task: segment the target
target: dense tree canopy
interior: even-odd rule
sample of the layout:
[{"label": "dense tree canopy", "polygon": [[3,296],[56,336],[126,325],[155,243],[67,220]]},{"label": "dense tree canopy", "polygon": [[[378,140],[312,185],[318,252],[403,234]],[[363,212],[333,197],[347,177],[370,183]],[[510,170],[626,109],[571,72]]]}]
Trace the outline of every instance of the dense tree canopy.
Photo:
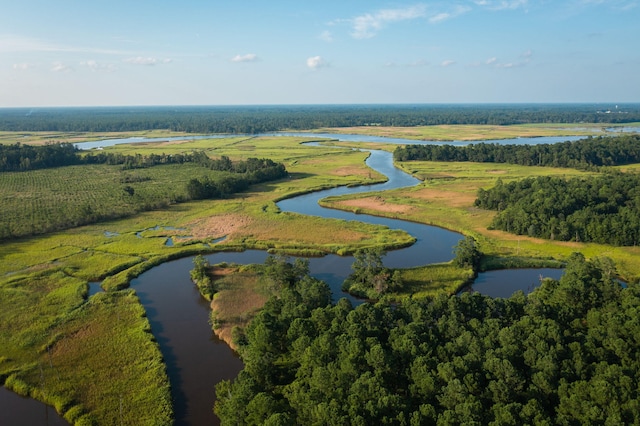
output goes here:
[{"label": "dense tree canopy", "polygon": [[354,309],[344,298],[334,305],[328,304],[326,285],[306,277],[269,302],[248,327],[240,351],[246,367],[233,382],[225,381],[218,385],[216,411],[224,425],[262,424],[405,425],[443,424],[550,424],[637,424],[640,420],[639,380],[640,290],[636,284],[621,289],[603,260],[588,262],[581,254],[572,255],[565,274],[559,281],[549,280],[527,298],[521,292],[508,299],[493,299],[476,293],[407,302],[399,306],[363,304]]},{"label": "dense tree canopy", "polygon": [[617,245],[636,245],[640,240],[640,175],[625,173],[607,173],[597,177],[566,179],[554,177],[537,177],[504,183],[500,180],[489,190],[479,189],[475,205],[479,207],[499,211],[492,223],[492,227],[517,234],[565,241],[569,240]]},{"label": "dense tree canopy", "polygon": [[65,108],[20,108],[0,109],[0,131],[83,131],[87,132],[110,131],[114,132],[159,129],[166,129],[177,131],[207,133],[239,133],[248,134],[284,130],[301,130],[325,127],[340,127],[373,125],[392,126],[412,126],[450,124],[487,124],[502,125],[528,123],[626,123],[640,121],[640,105],[634,104],[620,105],[617,111],[606,113],[612,106],[597,104],[566,104],[454,105],[309,105],[287,106],[212,106]]},{"label": "dense tree canopy", "polygon": [[397,148],[394,152],[394,160],[399,161],[421,160],[426,161],[451,161],[460,162],[464,161],[517,164],[531,166],[568,167],[585,169],[595,167],[621,165],[640,162],[640,135],[629,134],[614,137],[608,136],[591,137],[572,142],[567,142],[552,144],[539,144],[523,145],[492,143],[481,143],[464,146],[440,145],[409,145]]}]

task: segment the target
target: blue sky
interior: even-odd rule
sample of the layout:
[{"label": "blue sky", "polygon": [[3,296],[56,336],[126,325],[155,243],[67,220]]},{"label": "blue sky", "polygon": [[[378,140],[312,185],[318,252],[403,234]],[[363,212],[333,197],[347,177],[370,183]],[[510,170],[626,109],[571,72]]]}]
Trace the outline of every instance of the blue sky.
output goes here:
[{"label": "blue sky", "polygon": [[3,0],[0,16],[0,107],[132,105],[225,105],[270,104],[566,102],[640,102],[640,0],[568,0],[366,1],[354,0],[294,1],[96,0]]}]

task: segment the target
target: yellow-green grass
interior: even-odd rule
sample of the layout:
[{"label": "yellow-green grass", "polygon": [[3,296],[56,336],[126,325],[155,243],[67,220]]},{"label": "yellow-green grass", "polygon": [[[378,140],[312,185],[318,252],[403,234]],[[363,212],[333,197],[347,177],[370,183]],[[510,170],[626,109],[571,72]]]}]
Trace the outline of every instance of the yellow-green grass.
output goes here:
[{"label": "yellow-green grass", "polygon": [[395,127],[373,126],[334,128],[317,129],[317,132],[326,132],[346,134],[354,134],[402,138],[417,140],[434,140],[443,141],[462,140],[466,141],[479,140],[506,139],[521,137],[566,136],[574,136],[604,134],[603,128],[610,126],[605,124],[582,125],[567,124],[524,124],[520,125],[442,125],[407,127]]},{"label": "yellow-green grass", "polygon": [[391,293],[385,297],[395,301],[400,301],[407,298],[422,298],[434,296],[440,293],[454,294],[470,282],[474,278],[474,274],[472,270],[458,267],[450,263],[428,265],[414,268],[400,270],[403,287],[401,291],[396,293]]},{"label": "yellow-green grass", "polygon": [[259,275],[249,268],[231,268],[222,272],[224,276],[216,278],[215,285],[217,291],[211,303],[211,318],[214,331],[218,337],[236,350],[236,346],[233,340],[233,328],[245,328],[254,315],[264,306],[271,292],[264,285]]},{"label": "yellow-green grass", "polygon": [[[640,279],[639,247],[617,247],[598,244],[550,241],[488,229],[495,212],[478,209],[473,206],[478,188],[491,188],[499,178],[505,181],[532,176],[560,176],[564,177],[585,176],[590,173],[570,169],[520,166],[503,164],[429,162],[409,162],[400,164],[402,168],[425,180],[415,187],[378,193],[339,197],[324,200],[322,204],[331,207],[349,210],[356,208],[365,213],[402,218],[443,227],[473,236],[478,240],[482,252],[489,256],[504,258],[527,258],[564,260],[573,252],[581,252],[587,257],[607,256],[616,261],[621,278],[632,281]],[[509,261],[503,259],[499,264]]]},{"label": "yellow-green grass", "polygon": [[25,277],[17,276],[0,284],[2,307],[0,311],[0,341],[3,345],[0,360],[0,379],[10,388],[21,394],[36,398],[52,405],[73,424],[170,424],[173,416],[168,381],[160,352],[150,332],[150,327],[140,303],[132,291],[98,294],[86,301],[86,282],[59,272],[35,274]]},{"label": "yellow-green grass", "polygon": [[107,139],[115,139],[137,137],[145,137],[149,138],[156,137],[165,137],[194,136],[194,134],[164,130],[146,130],[144,131],[118,132],[62,132],[48,131],[20,132],[0,131],[0,144],[13,144],[17,143],[33,145],[43,145],[49,143],[75,143]]}]

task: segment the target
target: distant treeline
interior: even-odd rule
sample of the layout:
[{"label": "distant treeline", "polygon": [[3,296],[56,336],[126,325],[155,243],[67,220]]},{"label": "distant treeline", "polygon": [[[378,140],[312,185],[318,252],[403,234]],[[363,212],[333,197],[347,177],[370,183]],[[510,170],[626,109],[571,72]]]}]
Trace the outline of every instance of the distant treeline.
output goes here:
[{"label": "distant treeline", "polygon": [[23,171],[79,164],[80,160],[77,149],[71,144],[50,144],[42,146],[22,145],[23,144],[4,145],[0,144],[0,172],[13,171]]},{"label": "distant treeline", "polygon": [[488,190],[479,189],[475,205],[481,208],[500,211],[492,221],[492,228],[518,234],[555,240],[589,242],[627,246],[637,245],[640,241],[640,175],[617,172],[584,179],[576,178],[567,180],[555,177],[537,177],[504,183],[499,179],[496,186]]},{"label": "distant treeline", "polygon": [[194,163],[212,170],[241,174],[252,174],[251,180],[270,180],[272,176],[282,177],[285,173],[283,164],[277,164],[268,159],[249,158],[245,161],[232,162],[228,157],[224,156],[218,159],[209,158],[203,151],[197,151],[190,153],[136,155],[127,155],[120,153],[92,152],[87,154],[68,143],[37,146],[17,144],[9,145],[0,145],[0,172],[33,170],[73,165],[92,164],[122,165],[124,169],[132,169],[150,167],[163,164],[173,164]]},{"label": "distant treeline", "polygon": [[394,155],[395,161],[409,161],[413,160],[430,161],[483,162],[506,163],[530,166],[537,166],[587,168],[602,166],[611,166],[628,164],[640,162],[640,135],[633,135],[588,137],[577,141],[552,144],[543,144],[521,145],[493,143],[481,143],[464,146],[440,145],[410,145],[396,148]]},{"label": "distant treeline", "polygon": [[250,185],[280,179],[287,176],[287,172],[283,164],[274,162],[269,159],[264,159],[250,158],[245,161],[233,163],[228,158],[223,156],[220,160],[213,160],[208,158],[205,153],[200,153],[202,165],[206,166],[213,170],[227,171],[233,174],[221,176],[214,180],[207,177],[200,179],[195,178],[190,180],[187,186],[188,197],[194,200],[205,199],[222,198],[234,193],[240,192],[246,190]]},{"label": "distant treeline", "polygon": [[251,134],[283,130],[304,130],[325,127],[376,126],[412,126],[454,124],[480,124],[503,125],[527,123],[624,123],[640,121],[640,104],[615,105],[593,104],[529,104],[471,105],[339,105],[257,106],[125,107],[79,108],[20,108],[0,109],[0,131],[118,132],[157,129],[203,133],[234,133]]}]

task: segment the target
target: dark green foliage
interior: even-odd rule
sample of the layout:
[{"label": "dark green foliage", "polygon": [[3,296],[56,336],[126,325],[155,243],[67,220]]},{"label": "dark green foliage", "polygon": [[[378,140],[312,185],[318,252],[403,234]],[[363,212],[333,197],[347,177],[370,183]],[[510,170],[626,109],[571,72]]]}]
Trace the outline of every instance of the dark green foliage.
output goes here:
[{"label": "dark green foliage", "polygon": [[371,298],[376,298],[387,292],[399,289],[402,285],[400,275],[397,271],[393,271],[388,268],[384,267],[382,258],[385,254],[383,250],[378,248],[368,248],[359,250],[354,253],[354,262],[352,266],[353,273],[345,280],[342,286],[343,290],[359,296]]},{"label": "dark green foliage", "polygon": [[7,145],[0,144],[0,172],[11,171],[22,171],[78,164],[80,163],[79,152],[72,144],[65,143],[59,144],[47,144],[43,146],[37,146],[17,144]]},{"label": "dark green foliage", "polygon": [[240,349],[246,367],[234,381],[218,384],[216,411],[225,426],[261,423],[360,425],[381,424],[406,425],[439,424],[634,424],[640,423],[639,382],[640,290],[636,284],[624,289],[611,279],[607,260],[590,262],[575,254],[568,263],[566,274],[558,281],[548,280],[528,298],[519,292],[510,299],[493,299],[476,293],[407,302],[400,306],[363,304],[354,309],[344,298],[335,305],[308,301],[299,291],[307,285],[304,279],[277,299],[272,299],[246,330],[247,344]]},{"label": "dark green foliage", "polygon": [[194,267],[190,272],[190,276],[198,288],[199,292],[208,300],[212,299],[213,295],[216,291],[214,284],[209,274],[212,268],[213,268],[205,257],[199,254],[193,259]]},{"label": "dark green foliage", "polygon": [[434,161],[506,163],[531,166],[566,167],[585,169],[596,167],[622,165],[640,162],[640,135],[624,135],[613,137],[608,136],[590,137],[577,141],[552,144],[539,144],[523,145],[492,143],[481,143],[464,146],[438,145],[410,145],[396,148],[394,155],[395,161],[409,161],[413,160]]},{"label": "dark green foliage", "polygon": [[529,178],[504,184],[500,179],[494,188],[488,190],[480,189],[474,205],[485,209],[499,210],[491,226],[512,233],[555,240],[589,242],[626,246],[636,245],[640,240],[640,175],[626,173],[608,173],[601,176],[590,178],[576,178],[567,180],[555,177],[545,177]]},{"label": "dark green foliage", "polygon": [[445,105],[324,105],[270,106],[213,106],[151,107],[53,108],[26,109],[22,108],[8,108],[0,110],[0,131],[50,131],[115,132],[160,129],[167,129],[175,131],[221,133],[239,133],[252,134],[279,130],[378,125],[387,126],[414,126],[448,124],[493,124],[497,125],[531,123],[627,123],[640,121],[640,106],[636,104],[621,104],[618,114],[604,114],[611,105],[585,104]]},{"label": "dark green foliage", "polygon": [[470,235],[459,241],[457,245],[454,248],[454,252],[455,256],[453,260],[456,265],[463,268],[471,268],[476,272],[481,258],[481,254],[477,246],[475,239]]},{"label": "dark green foliage", "polygon": [[309,259],[297,258],[291,264],[288,257],[283,255],[269,255],[265,261],[263,272],[264,277],[271,283],[274,288],[279,289],[293,286],[303,278],[309,275]]}]

